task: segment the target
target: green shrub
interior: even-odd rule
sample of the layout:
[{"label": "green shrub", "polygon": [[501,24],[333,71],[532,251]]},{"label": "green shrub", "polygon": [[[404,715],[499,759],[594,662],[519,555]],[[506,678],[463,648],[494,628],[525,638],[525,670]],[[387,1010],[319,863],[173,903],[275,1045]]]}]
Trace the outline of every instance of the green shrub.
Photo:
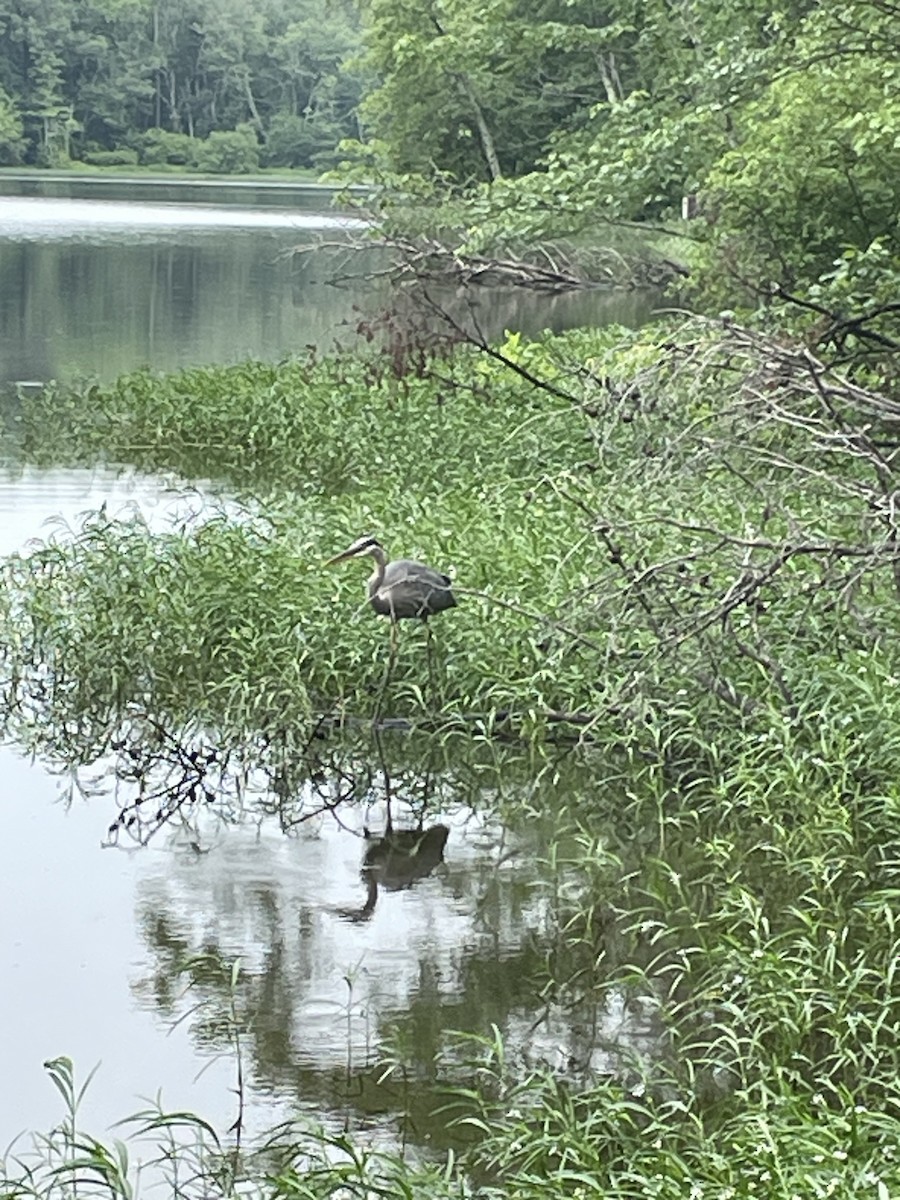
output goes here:
[{"label": "green shrub", "polygon": [[141,163],[148,165],[157,165],[166,164],[184,166],[190,163],[194,155],[198,140],[185,134],[158,129],[149,129],[135,140]]},{"label": "green shrub", "polygon": [[[765,283],[774,279],[791,286],[812,281],[828,270],[848,246],[866,248],[875,238],[896,239],[900,189],[900,125],[894,100],[900,69],[862,57],[824,63],[777,81],[762,100],[748,108],[744,118],[748,132],[739,147],[723,156],[707,177],[703,202],[713,226],[714,245],[744,278]],[[710,272],[713,284],[722,264],[719,258]]]},{"label": "green shrub", "polygon": [[86,152],[83,156],[83,161],[90,165],[100,166],[139,165],[139,156],[136,150],[123,147],[112,150],[99,150]]},{"label": "green shrub", "polygon": [[274,117],[268,131],[268,139],[263,151],[262,160],[266,166],[307,167],[315,165],[316,156],[332,150],[334,145],[334,136],[319,121],[281,112]]},{"label": "green shrub", "polygon": [[21,162],[25,146],[22,123],[17,107],[7,92],[0,85],[0,166],[15,166]]},{"label": "green shrub", "polygon": [[201,171],[219,174],[248,174],[259,168],[259,149],[255,133],[250,126],[244,125],[233,131],[214,131],[203,141],[195,144],[191,165]]}]

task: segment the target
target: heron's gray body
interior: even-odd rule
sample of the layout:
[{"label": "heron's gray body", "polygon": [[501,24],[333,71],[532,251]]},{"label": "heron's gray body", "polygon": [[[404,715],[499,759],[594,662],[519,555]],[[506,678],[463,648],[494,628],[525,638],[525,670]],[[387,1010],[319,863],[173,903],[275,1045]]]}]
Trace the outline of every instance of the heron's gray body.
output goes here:
[{"label": "heron's gray body", "polygon": [[358,539],[345,551],[331,560],[332,564],[352,557],[372,556],[375,563],[375,569],[367,582],[368,598],[376,614],[388,616],[394,621],[411,618],[425,619],[438,612],[454,607],[456,603],[448,576],[418,561],[409,559],[388,560],[383,548],[374,536],[367,535]]},{"label": "heron's gray body", "polygon": [[438,612],[456,606],[456,601],[450,588],[451,581],[449,577],[417,561],[408,559],[399,559],[377,566],[367,583],[370,604],[377,614],[389,616],[395,620],[403,618],[425,618]]}]

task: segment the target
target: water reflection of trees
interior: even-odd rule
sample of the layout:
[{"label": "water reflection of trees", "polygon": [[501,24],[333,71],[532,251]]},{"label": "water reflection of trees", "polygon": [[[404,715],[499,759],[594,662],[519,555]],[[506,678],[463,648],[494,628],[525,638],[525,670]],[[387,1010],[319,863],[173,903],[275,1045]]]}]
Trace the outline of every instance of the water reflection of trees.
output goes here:
[{"label": "water reflection of trees", "polygon": [[[559,963],[557,898],[566,867],[549,868],[544,858],[545,830],[531,817],[512,835],[484,807],[523,805],[535,781],[533,766],[496,752],[455,759],[416,739],[324,738],[309,750],[306,787],[261,804],[254,831],[194,823],[189,838],[178,836],[164,872],[146,881],[138,912],[150,959],[134,986],[142,1001],[172,1021],[191,1009],[192,1036],[206,1053],[229,1050],[237,1013],[251,1087],[325,1111],[361,1116],[408,1109],[418,1132],[440,1140],[445,1121],[430,1116],[441,1100],[438,1086],[465,1076],[464,1057],[448,1030],[483,1034],[496,1024],[526,1062],[546,1062],[574,1073],[615,1068],[612,1058],[597,1058],[604,1046],[645,1048],[654,1032],[640,1011],[624,1014],[586,988],[579,1002],[561,1006],[554,995],[553,970]],[[385,854],[388,814],[394,831],[412,846],[430,830],[439,830],[428,861],[399,867],[392,881],[372,875],[374,848]],[[540,786],[567,794],[581,782],[557,768]],[[371,885],[385,888],[364,921],[341,918],[361,911]],[[242,959],[242,972],[232,993],[230,965],[236,955]],[[386,1057],[403,1065],[379,1085]]]},{"label": "water reflection of trees", "polygon": [[[253,1088],[329,1111],[358,1114],[413,1104],[415,1119],[427,1124],[441,1084],[464,1077],[468,1067],[446,1031],[482,1034],[497,1025],[520,1063],[546,1063],[574,1075],[620,1070],[622,1056],[652,1047],[656,1032],[640,1008],[628,1009],[622,990],[603,991],[628,952],[641,965],[640,937],[622,935],[620,918],[593,920],[623,875],[636,870],[657,839],[654,828],[625,827],[616,789],[601,785],[602,771],[562,748],[526,751],[498,740],[458,735],[441,738],[320,721],[314,730],[269,726],[266,736],[238,731],[232,741],[195,727],[185,731],[130,704],[107,742],[111,757],[93,765],[90,787],[115,787],[120,809],[109,839],[144,844],[158,834],[171,839],[164,871],[144,881],[138,912],[149,956],[134,987],[142,1002],[170,1021],[188,1017],[202,1053],[228,1052],[239,1033]],[[569,812],[616,848],[605,856],[576,838],[567,849],[564,813]],[[65,727],[56,745],[57,758],[87,759],[78,728]],[[388,1083],[376,1085],[386,1055],[398,1064]],[[232,985],[231,964],[239,957],[242,971]]]}]

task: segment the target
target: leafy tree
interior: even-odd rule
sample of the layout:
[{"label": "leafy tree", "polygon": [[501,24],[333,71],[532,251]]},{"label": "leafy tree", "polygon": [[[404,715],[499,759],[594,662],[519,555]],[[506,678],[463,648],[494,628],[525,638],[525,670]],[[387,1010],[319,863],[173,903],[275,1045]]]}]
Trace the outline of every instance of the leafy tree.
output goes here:
[{"label": "leafy tree", "polygon": [[412,7],[401,0],[369,0],[364,64],[380,78],[380,85],[364,99],[363,117],[385,151],[390,168],[403,172],[441,172],[460,182],[520,173],[535,165],[553,131],[582,123],[590,107],[620,86],[615,63],[607,55],[609,17],[587,0],[488,0],[432,0]]},{"label": "leafy tree", "polygon": [[[449,189],[465,198],[451,214],[464,229],[462,250],[481,253],[567,235],[602,241],[609,222],[650,230],[680,217],[683,196],[698,194],[702,219],[689,227],[696,244],[695,296],[729,306],[771,295],[771,285],[806,288],[815,306],[846,295],[848,278],[870,280],[883,324],[900,242],[900,114],[896,102],[900,80],[900,29],[893,0],[792,0],[775,10],[761,0],[734,5],[711,0],[613,0],[599,13],[596,5],[550,0],[432,1],[411,7],[400,0],[368,0],[364,64],[379,77],[361,106],[371,140],[355,149],[364,173],[379,173],[419,198],[445,200]],[[435,219],[447,227],[447,207]]]},{"label": "leafy tree", "polygon": [[119,143],[141,119],[141,113],[152,104],[153,90],[152,72],[146,64],[152,58],[146,0],[87,0],[71,8],[72,25],[66,40],[66,93],[78,121],[83,141],[108,147]]},{"label": "leafy tree", "polygon": [[252,6],[231,0],[0,0],[0,84],[21,114],[28,158],[45,162],[132,145],[149,129],[200,137],[250,122],[260,143],[266,142],[271,122],[281,115],[302,117],[315,125],[315,154],[358,131],[355,110],[362,86],[357,75],[344,67],[358,46],[357,18],[350,4],[333,3],[323,12],[323,0],[263,0]]},{"label": "leafy tree", "polygon": [[812,0],[792,0],[776,15],[760,0],[725,8],[708,0],[693,0],[676,8],[666,0],[613,0],[602,9],[588,0],[490,0],[434,0],[412,7],[399,0],[368,0],[365,61],[382,81],[364,101],[363,112],[390,168],[400,172],[444,173],[459,181],[560,170],[586,190],[601,168],[600,191],[624,211],[678,199],[687,174],[695,179],[711,153],[729,146],[732,107],[759,91]]},{"label": "leafy tree", "polygon": [[142,163],[146,165],[160,164],[187,165],[193,161],[196,141],[185,134],[171,132],[153,127],[133,140]]},{"label": "leafy tree", "polygon": [[233,131],[214,131],[204,140],[197,143],[194,153],[193,166],[202,171],[224,174],[241,174],[253,172],[259,167],[259,150],[254,130],[248,123]]},{"label": "leafy tree", "polygon": [[[849,247],[864,249],[875,243],[900,249],[900,112],[896,99],[900,85],[900,32],[886,7],[864,4],[832,12],[836,24],[830,28],[816,15],[797,43],[797,68],[783,76],[741,114],[740,147],[723,155],[711,168],[704,183],[715,248],[745,274],[761,282],[771,278],[786,286],[810,282],[831,269],[834,260]],[[837,36],[852,16],[854,37]]]},{"label": "leafy tree", "polygon": [[4,69],[0,80],[13,97],[22,116],[25,133],[31,139],[34,156],[44,163],[51,163],[68,154],[68,139],[72,129],[72,112],[66,101],[62,48],[70,26],[70,12],[65,0],[10,0],[0,11],[0,56],[4,61]]},{"label": "leafy tree", "polygon": [[327,151],[333,144],[326,124],[309,118],[288,113],[278,113],[271,120],[264,155],[266,165],[293,167],[308,167],[312,165],[317,154]]},{"label": "leafy tree", "polygon": [[0,86],[0,166],[17,165],[21,160],[25,144],[21,118],[12,99],[4,89]]}]

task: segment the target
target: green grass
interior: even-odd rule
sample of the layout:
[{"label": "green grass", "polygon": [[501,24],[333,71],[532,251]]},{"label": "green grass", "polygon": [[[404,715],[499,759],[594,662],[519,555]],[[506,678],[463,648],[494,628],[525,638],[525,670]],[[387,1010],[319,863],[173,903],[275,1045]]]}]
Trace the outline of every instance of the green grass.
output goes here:
[{"label": "green grass", "polygon": [[[389,354],[125,377],[111,388],[27,396],[11,433],[32,462],[118,460],[236,487],[250,516],[154,537],[139,523],[91,522],[81,535],[9,564],[11,616],[6,645],[46,648],[79,679],[91,678],[91,647],[112,641],[122,649],[110,694],[150,693],[171,720],[177,698],[165,679],[180,678],[188,709],[226,726],[288,706],[293,719],[325,711],[371,716],[387,651],[388,629],[365,608],[361,564],[329,572],[322,562],[361,533],[375,530],[393,554],[419,557],[453,574],[460,607],[434,620],[437,676],[425,672],[422,630],[406,627],[389,701],[393,715],[491,724],[503,713],[537,731],[566,712],[601,741],[642,741],[673,756],[716,726],[762,733],[772,721],[812,710],[806,694],[856,653],[899,672],[892,636],[897,609],[890,528],[868,516],[880,485],[873,465],[851,451],[815,465],[820,432],[795,399],[796,419],[776,424],[749,404],[723,402],[722,385],[755,363],[673,377],[671,333],[616,334],[608,331],[529,344],[511,338],[502,355],[520,371],[460,349],[419,371],[413,346],[392,346]],[[681,353],[716,355],[716,336],[689,330]],[[533,377],[544,378],[558,394],[534,386]]]}]

